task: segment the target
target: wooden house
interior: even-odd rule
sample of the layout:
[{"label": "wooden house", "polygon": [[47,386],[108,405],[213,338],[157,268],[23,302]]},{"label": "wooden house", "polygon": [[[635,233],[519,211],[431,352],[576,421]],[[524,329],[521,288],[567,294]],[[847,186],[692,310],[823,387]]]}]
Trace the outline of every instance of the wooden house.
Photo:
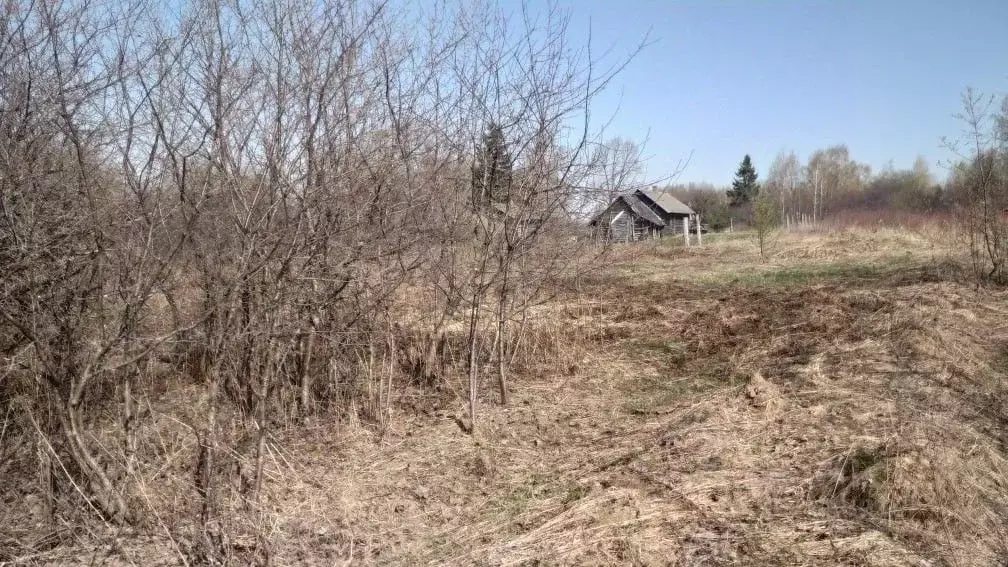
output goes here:
[{"label": "wooden house", "polygon": [[689,219],[691,227],[696,217],[694,211],[666,191],[657,189],[639,190],[619,196],[605,209],[590,220],[589,224],[598,238],[620,242],[629,242],[671,235],[682,235],[684,228],[683,219]]}]

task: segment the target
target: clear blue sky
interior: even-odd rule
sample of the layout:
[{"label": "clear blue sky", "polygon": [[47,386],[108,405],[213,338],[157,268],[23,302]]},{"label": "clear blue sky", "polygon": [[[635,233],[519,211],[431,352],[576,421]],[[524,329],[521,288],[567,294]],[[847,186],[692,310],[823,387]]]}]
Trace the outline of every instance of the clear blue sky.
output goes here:
[{"label": "clear blue sky", "polygon": [[794,150],[803,161],[816,149],[839,143],[847,143],[853,158],[879,169],[892,159],[897,168],[910,167],[917,155],[924,155],[938,177],[946,175],[935,163],[950,156],[941,147],[941,136],[957,136],[963,127],[954,117],[960,106],[960,94],[967,85],[992,94],[1008,93],[1008,0],[941,1],[937,0],[784,1],[558,0],[560,7],[571,10],[573,34],[592,30],[594,48],[614,47],[623,54],[649,32],[653,42],[631,64],[596,106],[597,116],[617,114],[606,134],[641,139],[646,137],[647,175],[654,178],[669,174],[676,162],[693,152],[692,161],[678,180],[727,184],[743,154],[751,153],[762,178],[778,150]]}]

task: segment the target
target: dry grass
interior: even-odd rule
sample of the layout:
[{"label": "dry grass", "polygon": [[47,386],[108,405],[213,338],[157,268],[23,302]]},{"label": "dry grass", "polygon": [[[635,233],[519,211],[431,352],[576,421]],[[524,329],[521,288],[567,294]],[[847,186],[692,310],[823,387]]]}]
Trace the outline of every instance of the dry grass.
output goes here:
[{"label": "dry grass", "polygon": [[[475,436],[465,435],[454,422],[464,405],[453,397],[400,399],[384,434],[351,421],[288,428],[271,440],[264,522],[275,564],[570,564],[989,565],[1008,561],[1008,381],[1008,293],[964,285],[936,235],[885,230],[778,236],[767,263],[759,262],[752,240],[741,234],[689,250],[663,243],[617,249],[611,266],[572,286],[564,297],[535,312],[510,407],[497,407],[488,395]],[[91,551],[111,563],[178,562],[173,541],[180,532],[166,519],[120,537],[117,546],[93,545]],[[168,516],[187,513],[183,489],[150,480],[151,493]],[[193,451],[177,424],[155,419],[152,424],[168,453]],[[91,539],[84,533],[74,543],[32,557],[38,563],[61,563],[83,556]],[[160,402],[177,403],[179,391]]]}]

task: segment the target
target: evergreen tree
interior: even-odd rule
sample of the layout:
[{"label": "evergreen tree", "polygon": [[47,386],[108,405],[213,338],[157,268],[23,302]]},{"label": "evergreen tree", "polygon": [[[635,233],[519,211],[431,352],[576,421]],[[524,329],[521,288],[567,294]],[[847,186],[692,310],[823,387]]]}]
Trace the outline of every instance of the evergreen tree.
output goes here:
[{"label": "evergreen tree", "polygon": [[506,144],[502,128],[496,123],[491,123],[487,132],[483,137],[483,146],[477,154],[472,173],[473,207],[480,208],[492,202],[503,203],[508,202],[512,179],[513,161]]},{"label": "evergreen tree", "polygon": [[758,175],[752,163],[750,155],[746,154],[739,166],[732,184],[732,188],[727,193],[729,200],[731,206],[738,206],[746,204],[750,202],[756,197],[759,192],[759,185],[756,183]]}]

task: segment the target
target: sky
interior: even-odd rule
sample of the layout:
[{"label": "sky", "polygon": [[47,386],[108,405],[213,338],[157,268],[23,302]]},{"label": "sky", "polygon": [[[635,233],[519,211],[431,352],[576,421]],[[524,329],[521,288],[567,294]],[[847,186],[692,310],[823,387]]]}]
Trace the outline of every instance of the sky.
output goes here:
[{"label": "sky", "polygon": [[967,86],[998,96],[1008,92],[1008,0],[875,0],[795,1],[557,0],[560,7],[571,10],[571,33],[586,39],[590,30],[594,52],[612,49],[613,56],[629,53],[646,36],[650,43],[598,99],[593,111],[596,117],[613,118],[604,135],[644,141],[646,177],[657,180],[672,175],[680,161],[693,155],[676,182],[708,182],[727,186],[743,154],[750,153],[762,179],[777,152],[794,150],[803,161],[817,149],[846,143],[853,158],[878,170],[890,163],[897,168],[910,168],[918,155],[924,156],[937,178],[944,178],[951,153],[943,149],[942,137],[958,138],[964,127],[954,116],[961,107],[961,94]]}]

